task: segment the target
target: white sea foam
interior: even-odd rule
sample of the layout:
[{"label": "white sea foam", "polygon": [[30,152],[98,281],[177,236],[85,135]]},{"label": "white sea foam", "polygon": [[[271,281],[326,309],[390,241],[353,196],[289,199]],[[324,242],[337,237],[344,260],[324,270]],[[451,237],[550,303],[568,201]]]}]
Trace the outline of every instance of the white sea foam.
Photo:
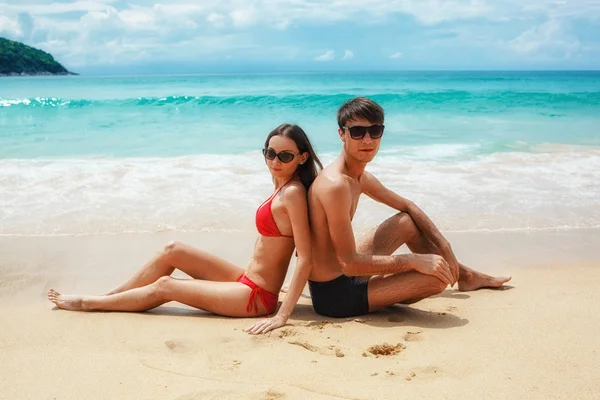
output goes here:
[{"label": "white sea foam", "polygon": [[[175,158],[0,160],[0,235],[60,235],[178,230],[184,231],[231,230],[253,231],[254,210],[274,189],[259,152],[241,155],[204,155]],[[423,149],[427,155],[414,148],[379,154],[369,168],[384,184],[419,205],[443,231],[506,230],[554,230],[600,227],[600,152],[597,148],[573,147],[557,149],[540,148],[534,153],[516,152],[495,154],[462,161],[456,155],[463,151],[471,152],[468,146],[446,148],[438,147]],[[361,232],[391,215],[392,210],[366,198],[361,201],[354,225]],[[433,153],[452,157],[430,162]],[[322,158],[327,165],[334,157],[325,154]]]}]

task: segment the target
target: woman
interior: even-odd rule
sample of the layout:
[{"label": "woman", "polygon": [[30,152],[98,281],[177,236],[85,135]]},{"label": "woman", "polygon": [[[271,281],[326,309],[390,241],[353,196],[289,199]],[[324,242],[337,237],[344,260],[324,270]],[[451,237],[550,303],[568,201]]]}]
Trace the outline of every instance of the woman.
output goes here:
[{"label": "woman", "polygon": [[[105,295],[99,296],[85,296],[63,295],[50,288],[47,298],[62,309],[85,311],[103,310],[110,311],[145,311],[171,301],[176,301],[204,310],[229,317],[247,317],[273,314],[277,308],[278,294],[284,281],[291,257],[295,248],[298,257],[296,270],[288,294],[277,315],[246,330],[250,333],[263,333],[285,324],[295,305],[309,276],[311,265],[311,242],[306,196],[308,189],[322,167],[304,131],[297,125],[283,124],[271,132],[266,139],[263,154],[275,186],[275,191],[256,211],[256,225],[260,235],[255,244],[254,253],[245,270],[211,254],[184,244],[175,242],[167,244],[161,252],[125,283]],[[195,279],[178,279],[170,276],[176,268]]]}]

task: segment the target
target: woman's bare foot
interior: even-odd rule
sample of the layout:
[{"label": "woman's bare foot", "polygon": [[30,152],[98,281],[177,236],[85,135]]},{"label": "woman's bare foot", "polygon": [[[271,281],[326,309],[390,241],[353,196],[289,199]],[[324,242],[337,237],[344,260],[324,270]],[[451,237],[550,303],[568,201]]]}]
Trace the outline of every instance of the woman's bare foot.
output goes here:
[{"label": "woman's bare foot", "polygon": [[496,288],[500,287],[505,283],[511,280],[511,276],[506,276],[494,277],[478,272],[472,270],[465,274],[461,269],[461,273],[458,282],[458,291],[473,291],[482,288]]},{"label": "woman's bare foot", "polygon": [[49,289],[48,294],[48,299],[52,302],[58,307],[62,309],[68,310],[79,311],[83,310],[82,304],[83,300],[82,296],[68,295],[63,295],[57,292],[53,289]]}]

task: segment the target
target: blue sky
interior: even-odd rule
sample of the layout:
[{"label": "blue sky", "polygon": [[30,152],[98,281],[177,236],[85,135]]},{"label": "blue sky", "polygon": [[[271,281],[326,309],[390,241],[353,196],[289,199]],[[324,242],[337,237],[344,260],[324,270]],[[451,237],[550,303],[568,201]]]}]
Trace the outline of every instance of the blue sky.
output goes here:
[{"label": "blue sky", "polygon": [[117,0],[69,1],[4,0],[0,5],[0,36],[21,41],[49,52],[69,69],[83,73],[269,71],[451,69],[600,69],[600,0],[529,1],[507,0],[330,0],[221,0],[156,2],[140,0],[125,1]]}]

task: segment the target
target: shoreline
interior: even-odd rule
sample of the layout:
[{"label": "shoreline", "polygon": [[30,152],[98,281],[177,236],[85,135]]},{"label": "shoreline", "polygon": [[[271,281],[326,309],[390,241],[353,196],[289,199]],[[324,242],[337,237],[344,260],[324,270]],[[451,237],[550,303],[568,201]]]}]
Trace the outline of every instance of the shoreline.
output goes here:
[{"label": "shoreline", "polygon": [[0,77],[9,77],[30,76],[76,76],[80,75],[80,74],[72,72],[64,72],[54,73],[46,71],[42,71],[40,72],[30,73],[20,72],[4,73],[0,73]]}]

